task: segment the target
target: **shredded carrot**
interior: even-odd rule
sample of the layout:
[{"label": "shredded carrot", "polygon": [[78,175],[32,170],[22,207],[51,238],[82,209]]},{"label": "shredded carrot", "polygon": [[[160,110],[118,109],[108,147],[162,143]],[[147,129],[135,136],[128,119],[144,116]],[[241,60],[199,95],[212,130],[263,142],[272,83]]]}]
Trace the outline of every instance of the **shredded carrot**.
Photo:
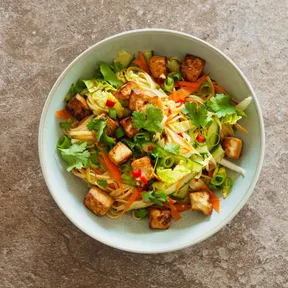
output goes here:
[{"label": "shredded carrot", "polygon": [[246,134],[248,134],[248,132],[244,127],[243,128],[240,124],[236,123],[234,125],[237,129]]},{"label": "shredded carrot", "polygon": [[143,70],[148,73],[150,72],[149,69],[149,67],[143,54],[140,50],[139,53],[139,59],[132,60],[134,61],[132,63],[136,64]]},{"label": "shredded carrot", "polygon": [[101,171],[95,168],[90,168],[94,173],[102,175],[100,174],[104,174],[102,173],[101,172]]},{"label": "shredded carrot", "polygon": [[138,188],[131,196],[126,204],[124,210],[120,213],[123,215],[129,208],[133,203],[138,198],[141,193],[142,189],[143,190],[142,188]]},{"label": "shredded carrot", "polygon": [[176,201],[168,197],[168,202],[165,206],[171,210],[171,214],[173,219],[176,221],[180,220],[181,218],[181,217],[178,211],[177,210],[176,206],[174,204],[175,202]]},{"label": "shredded carrot", "polygon": [[55,113],[56,117],[60,118],[61,119],[65,119],[73,117],[71,115],[67,110],[63,109],[64,110],[57,110]]},{"label": "shredded carrot", "polygon": [[220,213],[220,200],[214,193],[214,192],[209,189],[206,191],[209,192],[210,196],[210,200],[209,200],[212,205],[213,209],[218,213]]},{"label": "shredded carrot", "polygon": [[177,192],[180,188],[181,187],[184,180],[184,177],[180,179],[177,184],[175,188],[175,192]]},{"label": "shredded carrot", "polygon": [[213,168],[212,170],[208,171],[208,175],[211,179],[212,178],[214,170]]},{"label": "shredded carrot", "polygon": [[198,92],[201,86],[201,84],[207,80],[207,75],[203,75],[203,76],[199,78],[196,82],[180,81],[179,81],[175,83],[175,87],[181,87],[180,89],[176,91],[172,91],[169,98],[171,99],[169,100],[173,100],[176,102],[180,100],[184,101],[186,97],[193,93]]},{"label": "shredded carrot", "polygon": [[202,76],[198,79],[198,80],[194,82],[184,81],[178,81],[175,83],[175,87],[183,87],[181,86],[190,87],[194,87],[198,91],[200,88],[201,84],[205,82],[206,80],[207,82],[207,76],[206,74]]},{"label": "shredded carrot", "polygon": [[115,178],[120,188],[122,188],[122,182],[121,173],[117,165],[114,164],[109,158],[107,154],[103,151],[99,154],[103,157],[101,160],[101,156],[100,159],[99,159],[101,163],[102,159],[103,159],[103,163],[106,167],[111,175],[111,176]]},{"label": "shredded carrot", "polygon": [[185,204],[176,204],[173,206],[175,206],[178,212],[183,212],[191,209],[191,205]]},{"label": "shredded carrot", "polygon": [[232,98],[232,101],[237,104],[241,103],[240,102],[234,98]]},{"label": "shredded carrot", "polygon": [[224,89],[216,84],[212,83],[215,85],[213,85],[216,92],[226,94],[228,94],[225,89]]}]

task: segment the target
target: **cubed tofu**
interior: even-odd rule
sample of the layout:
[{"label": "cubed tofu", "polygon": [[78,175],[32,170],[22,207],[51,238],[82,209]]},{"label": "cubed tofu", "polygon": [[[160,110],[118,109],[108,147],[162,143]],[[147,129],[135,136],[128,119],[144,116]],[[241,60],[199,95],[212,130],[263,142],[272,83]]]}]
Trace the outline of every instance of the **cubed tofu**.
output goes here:
[{"label": "cubed tofu", "polygon": [[154,78],[161,78],[165,79],[168,74],[167,61],[167,57],[163,56],[152,56],[149,62],[149,66],[151,73]]},{"label": "cubed tofu", "polygon": [[135,135],[137,134],[138,130],[131,125],[133,124],[132,117],[128,117],[123,119],[120,122],[121,126],[124,128],[126,135],[130,138],[131,138]]},{"label": "cubed tofu", "polygon": [[157,96],[151,92],[149,91],[145,91],[137,89],[134,89],[131,94],[129,102],[129,106],[130,110],[135,111],[142,111],[140,112],[146,111],[147,106],[152,105],[159,108],[163,111],[163,103],[159,96]]},{"label": "cubed tofu", "polygon": [[111,161],[117,165],[120,165],[127,161],[132,155],[132,152],[127,146],[120,142],[118,142],[110,151],[108,154],[109,157]]},{"label": "cubed tofu", "polygon": [[89,107],[84,97],[79,94],[78,94],[70,100],[66,105],[66,109],[70,112],[71,115],[79,121],[88,116],[92,114],[92,110]]},{"label": "cubed tofu", "polygon": [[133,171],[140,170],[141,170],[141,176],[145,177],[147,181],[151,180],[154,176],[153,166],[152,165],[149,157],[147,156],[146,156],[139,159],[135,160],[131,163],[132,169]]},{"label": "cubed tofu", "polygon": [[211,215],[212,213],[212,208],[213,210],[212,204],[208,201],[210,200],[210,196],[209,192],[203,191],[199,192],[194,192],[189,194],[191,205],[191,209],[194,211],[201,211],[207,216]]},{"label": "cubed tofu", "polygon": [[195,82],[198,78],[202,72],[204,68],[205,64],[205,60],[201,58],[188,54],[187,53],[184,59],[181,63],[180,69],[181,73],[185,80],[192,82]]},{"label": "cubed tofu", "polygon": [[84,200],[84,202],[85,206],[95,214],[99,216],[102,216],[106,214],[111,207],[114,202],[114,199],[109,195],[105,192],[97,187],[92,187],[89,191]]},{"label": "cubed tofu", "polygon": [[151,229],[167,229],[170,227],[172,218],[171,211],[168,209],[161,209],[153,208],[150,210],[149,221],[149,225]]},{"label": "cubed tofu", "polygon": [[132,92],[133,89],[138,88],[139,88],[139,86],[136,82],[132,81],[128,81],[119,88],[118,91],[114,93],[114,96],[120,101],[128,101]]},{"label": "cubed tofu", "polygon": [[242,150],[242,140],[239,139],[234,137],[225,137],[222,142],[222,146],[225,152],[225,155],[229,158],[236,159],[240,158]]},{"label": "cubed tofu", "polygon": [[113,136],[116,130],[119,126],[118,122],[116,121],[115,121],[109,117],[105,114],[102,114],[97,117],[100,118],[101,118],[106,120],[107,122],[107,135],[109,136]]}]

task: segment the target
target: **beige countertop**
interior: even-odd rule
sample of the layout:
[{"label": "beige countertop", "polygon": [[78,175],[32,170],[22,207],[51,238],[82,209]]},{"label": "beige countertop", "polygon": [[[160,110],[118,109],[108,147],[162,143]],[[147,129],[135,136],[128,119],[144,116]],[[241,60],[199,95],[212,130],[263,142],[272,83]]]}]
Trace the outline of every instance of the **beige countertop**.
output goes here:
[{"label": "beige countertop", "polygon": [[[225,0],[199,1],[135,1],[47,0],[2,0],[0,6],[0,156],[1,202],[0,207],[1,229],[0,287],[173,287],[270,287],[288,287],[287,273],[288,269],[288,198],[287,194],[288,172],[288,139],[287,135],[288,115],[287,81],[288,77],[288,35],[287,0],[271,1]],[[91,45],[108,36],[127,30],[147,27],[153,27],[173,29],[192,34],[210,42],[231,57],[247,76],[255,90],[263,112],[266,132],[266,154],[262,172],[252,197],[232,222],[211,238],[195,246],[178,252],[158,255],[138,255],[119,251],[101,244],[82,233],[64,216],[50,196],[42,176],[38,159],[37,142],[38,126],[42,108],[48,93],[58,76],[74,57]]]}]

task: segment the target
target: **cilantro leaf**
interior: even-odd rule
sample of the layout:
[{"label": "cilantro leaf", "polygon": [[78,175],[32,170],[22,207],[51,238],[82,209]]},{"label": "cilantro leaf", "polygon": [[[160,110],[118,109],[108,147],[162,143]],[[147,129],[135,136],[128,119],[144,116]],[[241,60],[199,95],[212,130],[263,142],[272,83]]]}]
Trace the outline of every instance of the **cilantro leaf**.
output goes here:
[{"label": "cilantro leaf", "polygon": [[207,114],[207,109],[205,105],[201,105],[200,108],[198,108],[196,103],[191,103],[187,102],[189,103],[185,103],[184,108],[183,106],[182,112],[191,120],[193,125],[194,125],[198,128],[202,128],[200,127],[206,128],[211,123],[212,119]]},{"label": "cilantro leaf", "polygon": [[101,118],[99,119],[94,119],[93,121],[89,121],[86,125],[86,127],[90,130],[94,130],[96,133],[96,140],[99,141],[102,135],[107,124],[106,120]]},{"label": "cilantro leaf", "polygon": [[102,73],[104,80],[105,80],[111,84],[111,85],[116,87],[117,88],[119,87],[124,83],[120,80],[119,80],[115,74],[107,63],[101,62],[100,65],[100,72]]},{"label": "cilantro leaf", "polygon": [[224,116],[236,113],[234,106],[232,106],[231,101],[231,96],[227,94],[216,94],[216,96],[209,99],[207,103],[208,108],[213,112],[215,112],[219,118],[224,117]]},{"label": "cilantro leaf", "polygon": [[164,147],[164,148],[166,151],[171,153],[177,155],[180,153],[180,145],[172,143],[167,143]]},{"label": "cilantro leaf", "polygon": [[161,122],[163,118],[163,114],[161,110],[161,109],[158,108],[151,105],[149,105],[146,110],[146,114],[142,112],[136,111],[134,111],[132,115],[132,119],[133,123],[132,126],[137,129],[144,129],[150,132],[162,132],[163,128],[161,125]]},{"label": "cilantro leaf", "polygon": [[100,141],[107,144],[109,147],[114,146],[112,145],[116,144],[115,140],[111,137],[108,136],[106,132],[106,128],[104,131],[104,132],[101,137]]},{"label": "cilantro leaf", "polygon": [[67,102],[69,102],[75,95],[79,93],[86,88],[85,84],[82,79],[81,81],[80,78],[76,83],[72,83],[68,92],[64,100]]},{"label": "cilantro leaf", "polygon": [[108,184],[107,181],[103,180],[98,180],[97,183],[104,188],[106,188]]},{"label": "cilantro leaf", "polygon": [[135,218],[136,217],[142,219],[148,215],[148,210],[144,208],[141,208],[134,211]]},{"label": "cilantro leaf", "polygon": [[67,167],[67,171],[70,171],[75,168],[80,169],[87,166],[89,163],[90,154],[88,150],[86,150],[87,144],[87,142],[79,142],[72,144],[69,148],[65,149],[58,148],[61,154],[62,158],[69,166]]},{"label": "cilantro leaf", "polygon": [[166,203],[168,201],[168,197],[165,193],[161,192],[150,191],[145,191],[143,192],[142,193],[142,200],[145,202],[153,202],[155,204],[159,206],[163,206],[163,203]]}]

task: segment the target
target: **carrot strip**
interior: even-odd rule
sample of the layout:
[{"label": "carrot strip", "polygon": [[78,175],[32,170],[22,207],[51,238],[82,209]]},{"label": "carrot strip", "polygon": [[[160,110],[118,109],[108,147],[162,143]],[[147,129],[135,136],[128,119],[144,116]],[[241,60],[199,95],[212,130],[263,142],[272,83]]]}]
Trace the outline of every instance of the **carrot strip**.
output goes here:
[{"label": "carrot strip", "polygon": [[183,87],[181,86],[190,87],[194,87],[194,88],[199,90],[202,83],[206,81],[207,81],[207,76],[206,74],[202,76],[195,82],[183,81],[178,81],[175,83],[175,87]]},{"label": "carrot strip", "polygon": [[244,127],[243,128],[240,124],[236,123],[234,125],[237,129],[246,134],[248,134],[248,132]]},{"label": "carrot strip", "polygon": [[140,188],[136,190],[131,196],[126,204],[124,209],[121,214],[123,215],[129,208],[133,203],[139,196],[141,192],[144,189]]},{"label": "carrot strip", "polygon": [[214,193],[214,192],[209,189],[208,189],[207,193],[208,191],[210,195],[210,199],[209,201],[212,205],[213,209],[218,213],[220,213],[220,200]]},{"label": "carrot strip", "polygon": [[228,94],[226,90],[219,86],[214,84],[214,88],[216,92],[226,94]]},{"label": "carrot strip", "polygon": [[[114,164],[109,158],[107,154],[103,151],[99,153],[103,158],[103,164],[104,164],[111,175],[111,176],[115,178],[120,188],[122,188],[123,187],[122,182],[121,173],[117,165]],[[102,161],[101,157],[99,160],[102,162]]]},{"label": "carrot strip", "polygon": [[184,181],[184,177],[180,179],[177,184],[175,188],[175,192],[179,192],[178,191],[182,185],[183,181]]},{"label": "carrot strip", "polygon": [[149,67],[143,54],[140,50],[139,53],[139,59],[132,60],[134,61],[132,63],[136,64],[143,70],[148,73],[150,72],[149,69]]},{"label": "carrot strip", "polygon": [[57,110],[55,113],[56,117],[60,118],[61,119],[65,119],[73,117],[71,115],[67,110],[63,109],[64,110]]},{"label": "carrot strip", "polygon": [[168,200],[169,202],[167,204],[167,209],[168,207],[171,211],[172,218],[176,221],[180,220],[181,218],[181,216],[177,210],[177,209],[174,204],[175,200],[171,199],[168,196]]},{"label": "carrot strip", "polygon": [[183,212],[191,209],[191,205],[185,204],[177,204],[173,205],[175,206],[177,211],[179,212]]}]

